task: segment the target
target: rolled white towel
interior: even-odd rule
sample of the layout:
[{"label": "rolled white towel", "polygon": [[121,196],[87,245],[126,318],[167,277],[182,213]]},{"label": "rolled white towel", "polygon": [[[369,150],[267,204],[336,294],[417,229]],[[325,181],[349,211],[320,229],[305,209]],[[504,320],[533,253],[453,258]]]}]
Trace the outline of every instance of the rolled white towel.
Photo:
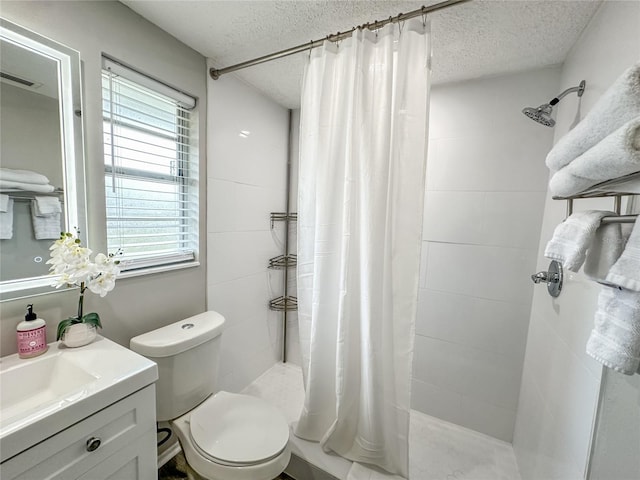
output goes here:
[{"label": "rolled white towel", "polygon": [[549,153],[546,159],[547,166],[554,172],[559,170],[569,164],[604,138],[627,122],[640,115],[640,62],[625,71],[600,98],[581,122],[559,140]]},{"label": "rolled white towel", "polygon": [[605,216],[617,215],[615,212],[594,210],[577,212],[568,217],[565,221],[556,227],[552,238],[548,243],[545,249],[544,255],[548,258],[559,261],[567,269],[571,271],[577,272],[585,261],[587,250],[591,244],[601,220]]},{"label": "rolled white towel", "polygon": [[21,170],[4,168],[0,168],[0,180],[12,181],[17,182],[39,184],[45,185],[50,183],[49,179],[44,175],[28,170]]},{"label": "rolled white towel", "polygon": [[581,192],[599,183],[628,175],[640,171],[640,116],[628,122],[553,175],[549,184],[549,191],[556,196],[567,197]]},{"label": "rolled white towel", "polygon": [[640,292],[640,220],[636,220],[634,227],[623,251],[620,257],[611,268],[606,278],[606,282],[620,286],[633,291]]},{"label": "rolled white towel", "polygon": [[587,343],[586,352],[591,356],[606,366],[624,374],[632,375],[639,371],[640,365],[640,293],[623,289],[604,286],[598,298],[598,309],[595,316],[595,326]]},{"label": "rolled white towel", "polygon": [[54,185],[35,184],[19,182],[4,180],[0,180],[0,190],[10,189],[14,189],[34,192],[39,193],[52,193],[55,189]]},{"label": "rolled white towel", "polygon": [[36,211],[36,216],[49,216],[54,214],[58,214],[62,212],[61,203],[57,197],[37,196],[36,195],[34,204]]}]

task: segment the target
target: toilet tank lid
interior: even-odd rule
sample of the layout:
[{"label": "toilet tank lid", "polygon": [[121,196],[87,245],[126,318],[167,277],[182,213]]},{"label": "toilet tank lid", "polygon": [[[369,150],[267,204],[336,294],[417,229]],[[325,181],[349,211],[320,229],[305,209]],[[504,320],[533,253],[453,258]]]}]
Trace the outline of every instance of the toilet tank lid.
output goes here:
[{"label": "toilet tank lid", "polygon": [[222,328],[225,321],[222,315],[214,311],[208,311],[135,337],[130,340],[130,349],[146,357],[155,358],[172,356],[181,353],[216,337],[222,333]]}]

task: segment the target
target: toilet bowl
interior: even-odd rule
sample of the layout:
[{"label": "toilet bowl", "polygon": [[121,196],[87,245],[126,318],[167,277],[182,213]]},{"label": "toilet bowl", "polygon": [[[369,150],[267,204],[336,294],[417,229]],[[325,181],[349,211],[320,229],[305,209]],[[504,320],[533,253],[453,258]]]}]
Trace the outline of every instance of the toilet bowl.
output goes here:
[{"label": "toilet bowl", "polygon": [[215,389],[221,335],[224,319],[219,313],[209,311],[133,338],[130,343],[130,349],[158,363],[159,378],[156,385],[156,416],[158,421],[167,421],[177,435],[188,465],[190,479],[203,478],[209,480],[272,480],[284,471],[290,459],[289,428],[286,420],[279,410],[261,399],[247,395],[219,391]]},{"label": "toilet bowl", "polygon": [[208,399],[193,410],[170,423],[178,436],[188,464],[202,477],[213,480],[271,480],[283,472],[290,459],[289,430],[287,423],[280,411],[258,398],[221,391]]}]

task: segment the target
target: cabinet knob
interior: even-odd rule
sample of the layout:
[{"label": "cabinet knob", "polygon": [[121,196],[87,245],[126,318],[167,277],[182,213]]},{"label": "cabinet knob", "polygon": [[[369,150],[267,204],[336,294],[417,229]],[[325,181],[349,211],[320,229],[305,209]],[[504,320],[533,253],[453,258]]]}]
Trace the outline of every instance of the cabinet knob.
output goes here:
[{"label": "cabinet knob", "polygon": [[86,449],[88,452],[92,452],[96,450],[100,447],[101,443],[101,439],[98,437],[92,437],[86,441]]}]

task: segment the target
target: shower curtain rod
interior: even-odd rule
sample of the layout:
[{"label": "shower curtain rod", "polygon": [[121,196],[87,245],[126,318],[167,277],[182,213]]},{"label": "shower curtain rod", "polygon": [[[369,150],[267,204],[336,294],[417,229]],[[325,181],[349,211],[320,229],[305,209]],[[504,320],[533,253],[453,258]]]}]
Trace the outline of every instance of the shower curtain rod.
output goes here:
[{"label": "shower curtain rod", "polygon": [[290,48],[266,55],[250,60],[227,67],[218,69],[211,68],[209,72],[213,79],[217,80],[221,75],[291,55],[312,49],[321,46],[325,40],[336,42],[349,37],[353,31],[359,28],[374,30],[381,28],[390,23],[396,23],[443,9],[459,4],[468,2],[472,0],[447,0],[427,7],[423,6],[419,9],[382,20],[364,24],[346,31],[328,35],[324,38],[312,41]]}]

